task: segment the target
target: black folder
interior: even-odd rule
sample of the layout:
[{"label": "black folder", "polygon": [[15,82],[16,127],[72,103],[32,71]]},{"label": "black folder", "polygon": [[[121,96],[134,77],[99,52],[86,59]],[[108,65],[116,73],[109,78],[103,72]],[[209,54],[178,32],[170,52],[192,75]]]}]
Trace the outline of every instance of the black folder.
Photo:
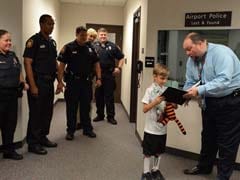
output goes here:
[{"label": "black folder", "polygon": [[188,92],[183,90],[170,87],[169,87],[162,93],[164,94],[160,95],[165,97],[165,101],[170,102],[171,102],[181,105],[187,100],[183,98],[183,95],[187,93]]}]

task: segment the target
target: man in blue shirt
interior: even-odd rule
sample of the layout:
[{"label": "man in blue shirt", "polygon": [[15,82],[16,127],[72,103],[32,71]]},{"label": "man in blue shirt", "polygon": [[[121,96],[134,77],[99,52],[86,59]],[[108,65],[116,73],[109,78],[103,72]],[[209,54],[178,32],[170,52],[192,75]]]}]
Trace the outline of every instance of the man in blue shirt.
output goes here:
[{"label": "man in blue shirt", "polygon": [[[195,175],[200,174],[209,174],[211,173],[217,152],[219,156],[217,167],[217,180],[228,180],[232,173],[238,149],[240,138],[240,120],[239,116],[240,108],[240,61],[231,49],[223,45],[210,43],[201,35],[193,32],[187,35],[183,43],[183,47],[189,58],[187,62],[186,73],[186,82],[183,88],[189,92],[184,97],[189,98],[200,96],[202,99],[202,121],[203,126],[202,131],[202,145],[198,165],[190,169],[183,170],[185,174]],[[198,82],[200,82],[199,86],[193,85]]]}]

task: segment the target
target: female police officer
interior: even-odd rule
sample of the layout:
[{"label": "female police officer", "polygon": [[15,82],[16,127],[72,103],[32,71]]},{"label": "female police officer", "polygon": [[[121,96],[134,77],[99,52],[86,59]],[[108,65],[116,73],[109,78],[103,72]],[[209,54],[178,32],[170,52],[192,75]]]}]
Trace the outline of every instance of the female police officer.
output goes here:
[{"label": "female police officer", "polygon": [[11,40],[10,34],[5,30],[0,29],[0,126],[2,138],[3,150],[3,158],[6,158],[15,160],[19,160],[23,159],[23,156],[17,153],[14,148],[13,143],[14,134],[16,127],[17,121],[18,93],[18,89],[21,83],[23,89],[27,89],[28,85],[24,83],[22,74],[21,73],[21,66],[17,57],[14,52],[10,51],[11,45],[12,45]]}]

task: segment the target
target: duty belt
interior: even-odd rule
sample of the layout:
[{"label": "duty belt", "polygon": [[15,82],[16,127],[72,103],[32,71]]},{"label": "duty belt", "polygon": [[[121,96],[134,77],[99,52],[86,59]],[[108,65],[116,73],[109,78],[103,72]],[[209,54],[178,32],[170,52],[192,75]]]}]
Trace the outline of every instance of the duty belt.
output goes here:
[{"label": "duty belt", "polygon": [[36,78],[41,78],[45,80],[54,81],[56,77],[56,74],[50,74],[52,75],[48,74],[43,74],[35,73],[34,76],[38,77]]}]

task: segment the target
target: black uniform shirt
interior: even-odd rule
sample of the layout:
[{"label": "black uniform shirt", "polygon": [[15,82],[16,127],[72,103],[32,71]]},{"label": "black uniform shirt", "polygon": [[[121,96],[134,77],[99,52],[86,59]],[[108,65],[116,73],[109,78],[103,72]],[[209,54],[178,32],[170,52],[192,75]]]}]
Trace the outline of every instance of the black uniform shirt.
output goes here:
[{"label": "black uniform shirt", "polygon": [[121,51],[117,45],[109,41],[108,41],[104,44],[99,43],[101,42],[96,42],[95,41],[94,46],[98,55],[100,59],[100,64],[102,68],[111,68],[115,67],[115,59],[119,60],[123,58],[124,56],[124,55]]},{"label": "black uniform shirt", "polygon": [[56,71],[56,61],[57,53],[56,46],[56,42],[51,38],[47,40],[48,39],[45,39],[41,33],[38,33],[34,35],[26,42],[26,45],[23,57],[27,57],[32,59],[33,61],[32,67],[34,72],[42,74],[47,74],[51,75],[55,73]]},{"label": "black uniform shirt", "polygon": [[21,68],[21,66],[17,57],[14,52],[10,51],[5,54],[4,54],[0,52],[0,88],[3,87],[3,88],[14,87],[18,87],[19,83],[19,79]]},{"label": "black uniform shirt", "polygon": [[69,43],[64,46],[59,55],[57,59],[61,62],[67,64],[66,72],[70,72],[76,75],[84,76],[88,76],[92,74],[93,65],[97,62],[99,61],[98,57],[94,49],[90,43],[87,43],[82,46],[79,45],[76,40],[74,41]]}]

